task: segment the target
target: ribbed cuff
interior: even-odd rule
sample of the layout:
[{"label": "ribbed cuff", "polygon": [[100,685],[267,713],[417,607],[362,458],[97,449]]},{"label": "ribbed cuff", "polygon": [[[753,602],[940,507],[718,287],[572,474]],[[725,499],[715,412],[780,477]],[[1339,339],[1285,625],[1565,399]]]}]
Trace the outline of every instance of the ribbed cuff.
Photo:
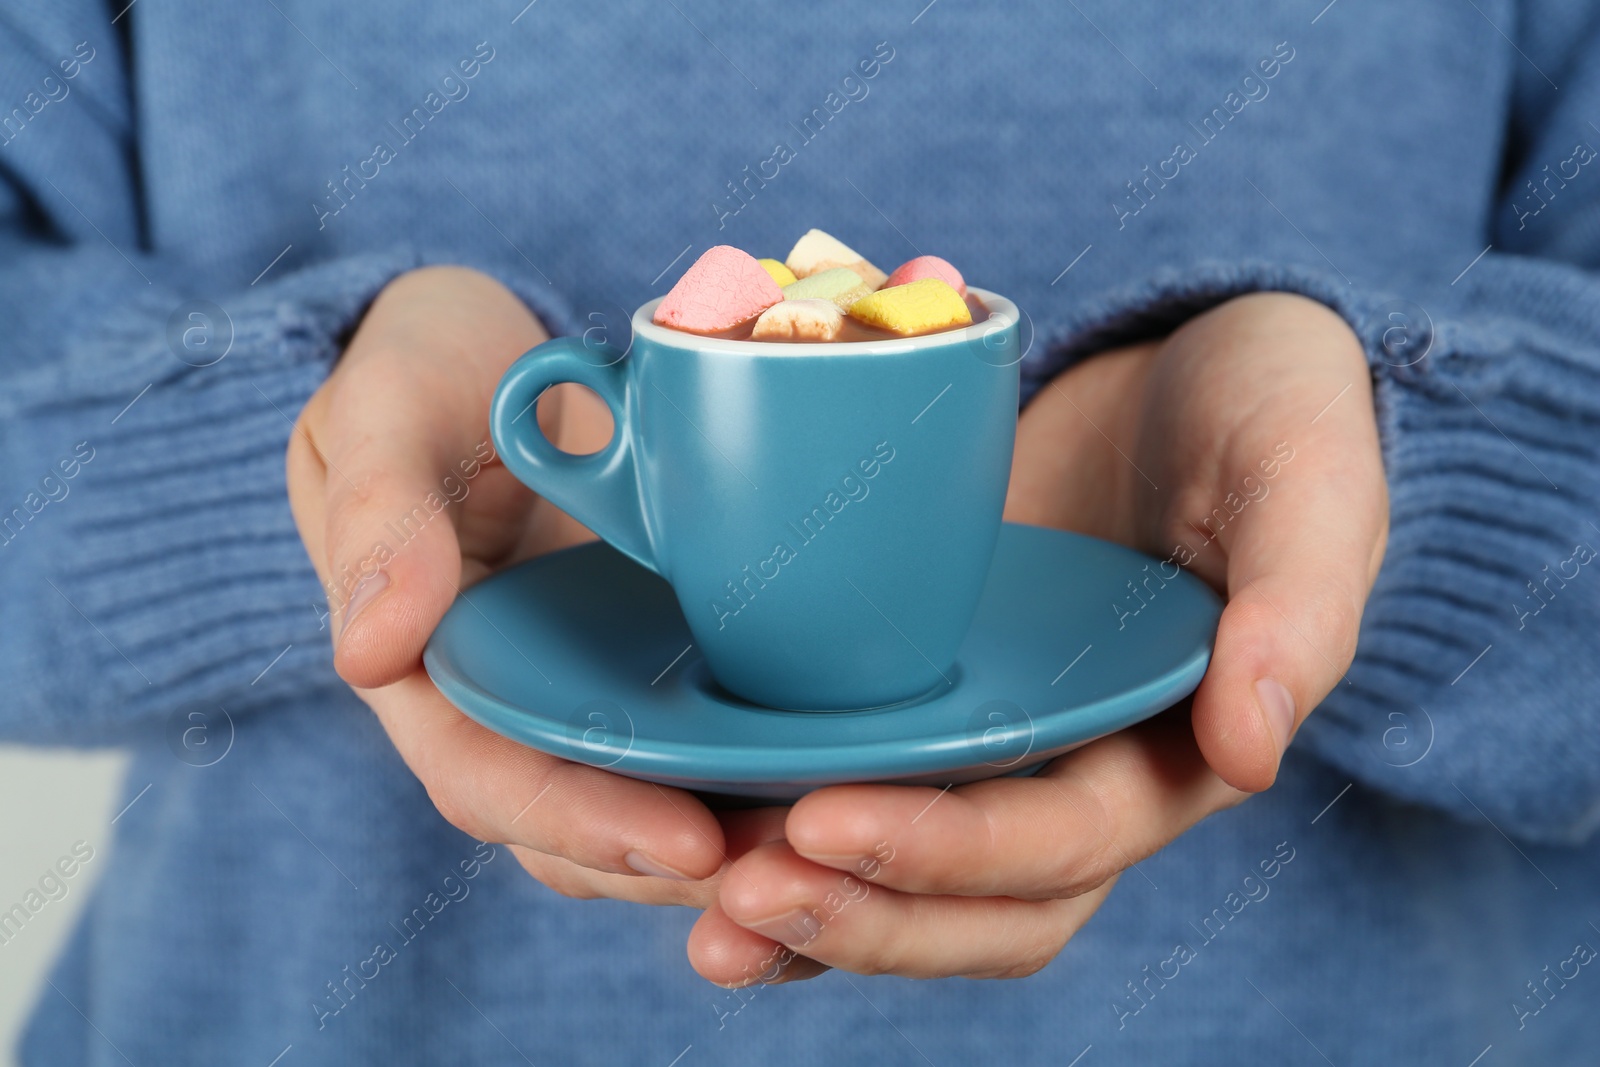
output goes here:
[{"label": "ribbed cuff", "polygon": [[[153,296],[124,309],[49,367],[28,375],[13,400],[20,467],[8,473],[45,475],[60,459],[79,460],[63,499],[49,502],[0,548],[0,584],[6,603],[30,608],[26,624],[10,624],[0,657],[16,699],[0,715],[0,731],[31,741],[112,744],[140,725],[222,707],[237,712],[337,682],[329,653],[325,597],[298,537],[287,502],[283,456],[296,416],[324,378],[372,300],[395,276],[429,262],[460,262],[454,258],[399,251],[339,259],[249,290],[222,307],[180,305]],[[547,285],[501,276],[554,331],[566,327],[571,315]]]},{"label": "ribbed cuff", "polygon": [[[1263,261],[1223,262],[1205,262],[1186,270],[1165,270],[1132,284],[1105,291],[1067,309],[1061,325],[1050,336],[1040,338],[1022,364],[1023,394],[1027,399],[1060,371],[1101,351],[1167,335],[1192,318],[1235,297],[1261,291],[1279,291],[1300,294],[1333,308],[1367,343],[1377,323],[1377,311],[1387,298],[1357,290],[1335,275]],[[1381,350],[1383,329],[1377,329],[1377,345]],[[1366,344],[1371,357],[1375,347]]]},{"label": "ribbed cuff", "polygon": [[1366,610],[1356,663],[1296,738],[1296,744],[1368,785],[1536,840],[1571,841],[1600,827],[1600,663],[1591,648],[1600,626],[1600,561],[1577,566],[1578,545],[1600,551],[1600,287],[1580,270],[1490,254],[1451,290],[1413,302],[1394,293],[1359,289],[1338,275],[1263,263],[1216,264],[1165,274],[1103,296],[1071,312],[1065,327],[1024,362],[1024,395],[1029,397],[1064,368],[1107,348],[1164,335],[1196,315],[1245,292],[1286,291],[1316,299],[1342,316],[1360,339],[1374,375],[1378,420],[1390,492],[1391,526],[1385,563]]},{"label": "ribbed cuff", "polygon": [[534,313],[551,337],[581,333],[584,327],[568,300],[534,264],[513,259],[484,257],[476,255],[460,255],[451,249],[423,248],[416,254],[420,265],[454,265],[473,269],[493,277],[510,290]]}]

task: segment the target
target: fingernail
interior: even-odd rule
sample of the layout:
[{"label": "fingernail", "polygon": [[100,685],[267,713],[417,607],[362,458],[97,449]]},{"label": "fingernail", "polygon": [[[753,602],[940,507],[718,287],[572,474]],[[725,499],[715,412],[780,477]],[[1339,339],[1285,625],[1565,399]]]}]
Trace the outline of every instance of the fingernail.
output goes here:
[{"label": "fingernail", "polygon": [[1257,699],[1274,734],[1280,753],[1287,749],[1295,721],[1295,704],[1293,696],[1281,683],[1271,678],[1264,678],[1257,681],[1255,688]]},{"label": "fingernail", "polygon": [[630,851],[623,857],[627,866],[640,875],[683,881],[694,881],[692,877],[668,866],[639,851]]},{"label": "fingernail", "polygon": [[821,927],[807,910],[795,909],[775,918],[739,924],[783,945],[807,945],[821,932]]},{"label": "fingernail", "polygon": [[387,587],[389,580],[386,572],[380,569],[369,576],[363,577],[356,585],[346,606],[341,619],[341,633],[346,630],[364,608],[368,605]]}]

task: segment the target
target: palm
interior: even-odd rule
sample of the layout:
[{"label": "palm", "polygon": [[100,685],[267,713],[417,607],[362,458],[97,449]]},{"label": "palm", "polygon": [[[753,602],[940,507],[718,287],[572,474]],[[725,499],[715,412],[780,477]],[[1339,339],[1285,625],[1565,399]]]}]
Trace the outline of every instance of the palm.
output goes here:
[{"label": "palm", "polygon": [[[482,467],[456,513],[456,531],[461,553],[461,586],[468,587],[497,570],[552,551],[593,539],[594,535],[569,516],[534,494],[497,461]],[[610,436],[610,418],[599,398],[577,386],[556,386],[538,409],[540,427],[558,446],[571,452],[588,453],[602,448]]]},{"label": "palm", "polygon": [[[1230,616],[1287,623],[1297,658],[1309,654],[1322,667],[1351,657],[1360,608],[1381,561],[1387,526],[1386,495],[1367,372],[1355,339],[1331,311],[1300,297],[1259,293],[1236,299],[1190,322],[1170,338],[1105,353],[1070,370],[1048,385],[1021,420],[1006,515],[1013,520],[1062,527],[1118,541],[1193,571],[1230,599]],[[1225,716],[1208,695],[1226,685],[1217,667],[1260,672],[1269,656],[1288,651],[1283,638],[1223,626],[1212,671],[1200,691],[1196,737],[1219,774],[1244,789],[1268,784],[1275,754],[1240,760],[1207,737],[1206,725]],[[1313,701],[1328,691],[1318,678]],[[1324,638],[1308,648],[1308,632]]]},{"label": "palm", "polygon": [[[708,892],[700,881],[714,874],[723,862],[721,827],[692,796],[555,759],[495,735],[463,716],[435,690],[419,661],[428,635],[461,590],[503,566],[590,538],[588,531],[534,496],[494,460],[486,420],[490,397],[505,368],[546,334],[519,300],[495,281],[465,269],[440,267],[414,271],[393,281],[373,304],[331,375],[304,408],[286,457],[290,503],[311,560],[329,590],[335,631],[335,665],[371,708],[445,817],[473,837],[503,843],[537,876],[566,892],[679,902]],[[609,416],[594,397],[563,387],[532,413],[557,446],[576,452],[594,451],[610,437]],[[638,876],[673,871],[690,882]]]}]

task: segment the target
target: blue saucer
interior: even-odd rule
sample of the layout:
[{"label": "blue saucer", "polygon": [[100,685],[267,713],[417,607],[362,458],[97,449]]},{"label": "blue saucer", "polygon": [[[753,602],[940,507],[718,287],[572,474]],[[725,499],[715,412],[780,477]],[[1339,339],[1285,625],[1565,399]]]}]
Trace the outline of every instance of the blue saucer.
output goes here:
[{"label": "blue saucer", "polygon": [[948,785],[1031,771],[1064,751],[1146,719],[1193,692],[1206,669],[1221,603],[1211,590],[1186,572],[1164,580],[1155,560],[1109,542],[1044,528],[1007,524],[1002,531],[980,605],[948,684],[911,701],[861,712],[784,712],[749,704],[719,688],[698,655],[668,583],[599,542],[531,560],[468,589],[452,606],[429,642],[423,661],[435,684],[454,705],[491,730],[545,752],[633,777],[709,793],[788,801],[822,785],[855,782]]}]

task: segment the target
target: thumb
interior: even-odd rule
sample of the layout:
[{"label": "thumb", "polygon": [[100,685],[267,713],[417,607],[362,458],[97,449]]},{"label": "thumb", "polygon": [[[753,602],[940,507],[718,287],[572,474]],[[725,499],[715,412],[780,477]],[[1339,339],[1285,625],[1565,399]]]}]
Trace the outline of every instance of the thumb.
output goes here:
[{"label": "thumb", "polygon": [[475,425],[481,418],[446,419],[435,408],[426,411],[415,385],[370,383],[330,421],[323,457],[326,466],[326,534],[327,587],[335,635],[335,665],[342,678],[357,688],[374,688],[395,682],[414,670],[426,640],[460,590],[462,559],[453,502],[463,497],[468,481],[493,453],[485,437],[475,444],[460,428]]},{"label": "thumb", "polygon": [[312,419],[317,457],[324,465],[323,563],[336,635],[335,665],[344,680],[361,689],[391,684],[415,670],[426,639],[461,588],[463,560],[461,531],[468,531],[466,555],[474,559],[497,559],[516,543],[532,498],[499,467],[491,467],[473,493],[493,501],[473,500],[473,516],[490,516],[489,522],[462,522],[469,482],[495,459],[486,424],[490,397],[505,367],[547,335],[519,299],[492,278],[461,267],[428,267],[398,277],[378,296],[317,399]]},{"label": "thumb", "polygon": [[1197,742],[1211,769],[1237,790],[1260,791],[1272,785],[1283,753],[1301,722],[1343,679],[1354,657],[1362,611],[1380,560],[1387,526],[1386,491],[1370,407],[1341,433],[1334,426],[1308,440],[1268,496],[1247,506],[1226,532],[1228,602],[1220,619],[1211,666],[1193,698],[1192,722]]}]

